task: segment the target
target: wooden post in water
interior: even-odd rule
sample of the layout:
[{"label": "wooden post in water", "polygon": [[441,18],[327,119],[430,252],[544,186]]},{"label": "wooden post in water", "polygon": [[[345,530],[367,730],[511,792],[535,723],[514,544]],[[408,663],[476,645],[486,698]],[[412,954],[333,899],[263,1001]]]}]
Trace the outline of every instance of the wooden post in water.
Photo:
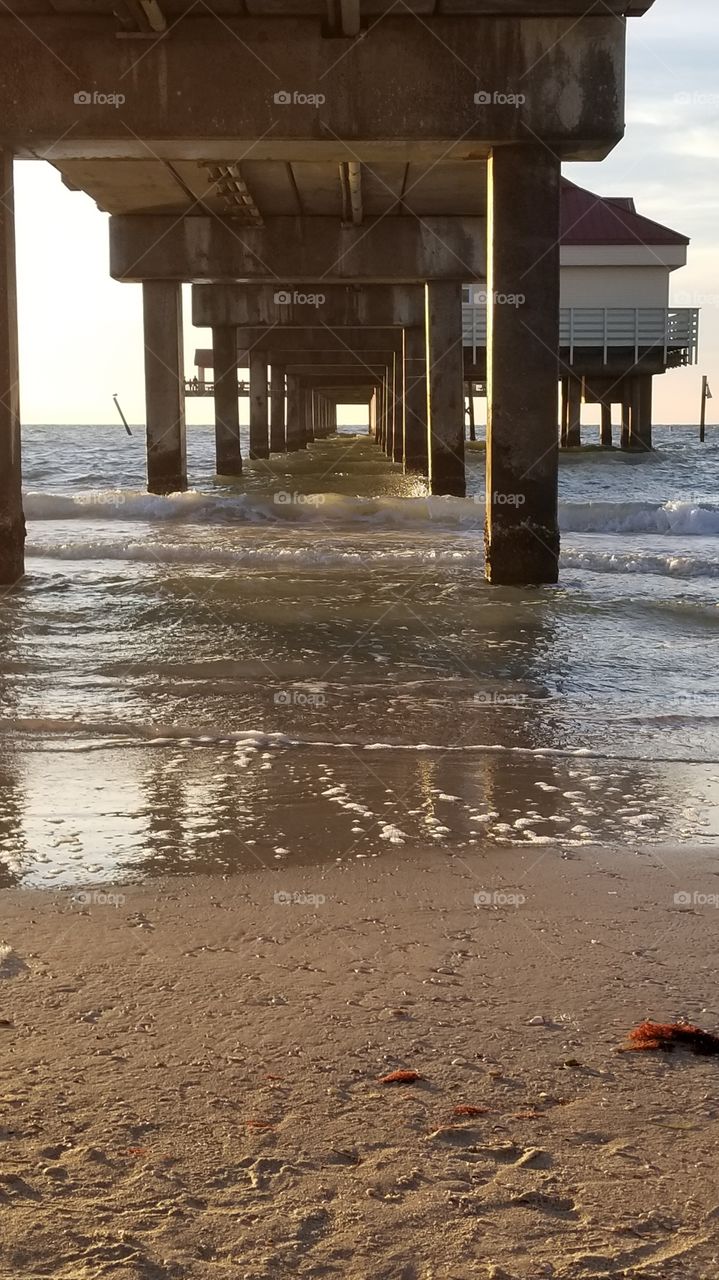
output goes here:
[{"label": "wooden post in water", "polygon": [[706,439],[706,411],[707,401],[712,398],[712,394],[709,388],[708,380],[708,376],[704,375],[702,379],[702,394],[700,420],[700,442],[704,443]]}]

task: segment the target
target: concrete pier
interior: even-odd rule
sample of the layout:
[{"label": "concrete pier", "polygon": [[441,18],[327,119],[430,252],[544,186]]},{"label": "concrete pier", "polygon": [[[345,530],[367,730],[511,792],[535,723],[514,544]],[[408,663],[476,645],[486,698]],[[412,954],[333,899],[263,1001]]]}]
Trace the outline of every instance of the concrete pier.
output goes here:
[{"label": "concrete pier", "polygon": [[428,467],[426,349],[424,330],[414,326],[404,329],[404,463],[405,471],[427,475]]},{"label": "concrete pier", "polygon": [[557,401],[559,330],[559,222],[560,162],[551,150],[537,143],[496,148],[490,158],[488,188],[488,315],[487,360],[488,385],[486,547],[487,575],[492,584],[540,584],[557,582],[559,557]]},{"label": "concrete pier", "polygon": [[2,197],[0,201],[0,585],[12,585],[23,576],[25,531],[21,486],[21,441],[20,437],[16,267],[14,212],[13,157],[10,151],[0,149],[0,178]]},{"label": "concrete pier", "polygon": [[184,393],[184,362],[182,344],[182,306],[181,285],[173,281],[152,281],[143,282],[143,316],[144,330],[148,492],[164,494],[187,489],[186,440]]},{"label": "concrete pier", "polygon": [[612,414],[611,403],[601,403],[601,418],[600,441],[603,448],[612,448],[613,443],[612,434]]},{"label": "concrete pier", "polygon": [[264,459],[269,457],[268,415],[268,364],[266,354],[260,351],[253,350],[249,357],[249,374],[250,390],[249,403],[250,425],[249,455],[251,459]]},{"label": "concrete pier", "polygon": [[390,357],[389,374],[391,382],[392,410],[392,449],[390,455],[393,461],[402,464],[404,460],[404,404],[403,387],[404,375],[401,357],[394,351]]},{"label": "concrete pier", "polygon": [[285,407],[285,370],[283,366],[273,362],[271,367],[270,390],[270,451],[274,453],[284,452],[286,448]]},{"label": "concrete pier", "polygon": [[582,380],[573,374],[568,377],[567,427],[566,436],[566,447],[581,447],[581,417],[582,395]]},{"label": "concrete pier", "polygon": [[425,284],[425,297],[427,409],[429,434],[429,450],[428,473],[430,492],[434,494],[465,496],[464,437],[464,360],[462,334],[462,286],[454,282],[433,282]]},{"label": "concrete pier", "polygon": [[304,394],[299,376],[288,374],[286,379],[287,387],[286,432],[286,446],[288,452],[295,452],[306,447],[304,432]]},{"label": "concrete pier", "polygon": [[652,451],[652,379],[650,375],[638,375],[631,379],[629,425],[629,429],[627,446],[629,450],[644,452]]},{"label": "concrete pier", "polygon": [[213,354],[216,466],[217,476],[239,476],[242,472],[239,412],[237,345],[235,329],[228,326],[221,326],[212,329]]}]

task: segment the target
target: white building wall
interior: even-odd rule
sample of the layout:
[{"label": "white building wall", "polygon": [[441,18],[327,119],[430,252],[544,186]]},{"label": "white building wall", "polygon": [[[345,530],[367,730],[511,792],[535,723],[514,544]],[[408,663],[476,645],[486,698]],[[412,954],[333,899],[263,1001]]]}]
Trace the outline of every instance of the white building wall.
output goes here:
[{"label": "white building wall", "polygon": [[572,266],[562,265],[560,277],[560,295],[562,307],[603,308],[665,308],[669,306],[669,293],[670,273],[666,266],[647,267],[617,266]]}]

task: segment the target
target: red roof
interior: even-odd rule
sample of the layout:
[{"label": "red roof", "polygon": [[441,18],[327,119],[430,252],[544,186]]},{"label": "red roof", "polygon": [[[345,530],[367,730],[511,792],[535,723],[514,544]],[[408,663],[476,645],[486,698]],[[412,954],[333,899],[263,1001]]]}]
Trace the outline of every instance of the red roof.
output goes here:
[{"label": "red roof", "polygon": [[689,238],[637,213],[632,198],[600,197],[563,178],[561,205],[561,245],[689,245]]}]

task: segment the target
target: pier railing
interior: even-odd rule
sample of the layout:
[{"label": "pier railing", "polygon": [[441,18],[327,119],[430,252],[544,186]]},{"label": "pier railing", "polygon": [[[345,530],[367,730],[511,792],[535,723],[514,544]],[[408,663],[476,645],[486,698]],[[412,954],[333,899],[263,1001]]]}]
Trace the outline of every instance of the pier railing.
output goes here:
[{"label": "pier railing", "polygon": [[[652,349],[662,351],[665,362],[683,365],[695,364],[698,356],[699,309],[690,308],[562,308],[560,314],[560,349],[569,353],[569,364],[574,363],[577,351],[591,349],[602,350],[605,364],[610,350],[622,349],[633,350],[635,362],[642,352]],[[463,303],[463,346],[473,348],[474,352],[485,349],[487,342],[487,324],[486,307],[482,304]]]}]

